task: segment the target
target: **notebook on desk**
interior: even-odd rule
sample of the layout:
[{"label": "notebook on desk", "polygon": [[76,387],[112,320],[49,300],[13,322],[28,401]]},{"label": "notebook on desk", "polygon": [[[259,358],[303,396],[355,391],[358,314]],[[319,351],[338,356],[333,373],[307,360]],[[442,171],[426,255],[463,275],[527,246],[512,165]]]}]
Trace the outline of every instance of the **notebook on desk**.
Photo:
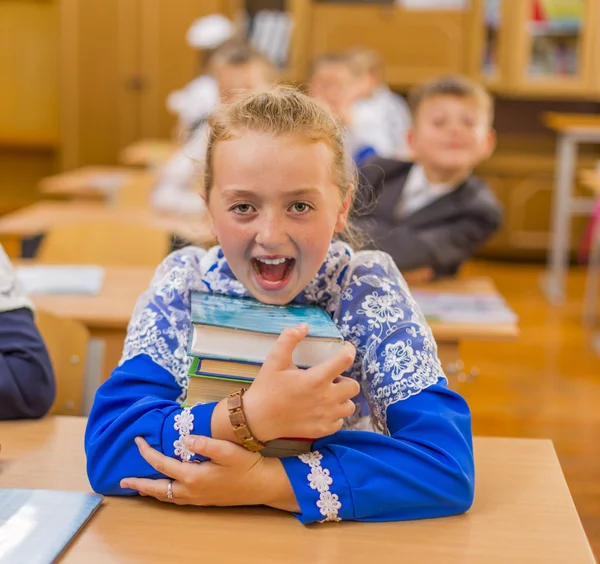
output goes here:
[{"label": "notebook on desk", "polygon": [[96,295],[100,292],[104,279],[104,271],[100,266],[86,265],[29,265],[15,268],[16,276],[28,295],[45,294],[83,294]]},{"label": "notebook on desk", "polygon": [[489,324],[516,323],[518,319],[516,315],[501,296],[494,294],[475,294],[429,291],[431,290],[412,290],[412,295],[428,321],[452,323],[484,323]]},{"label": "notebook on desk", "polygon": [[102,502],[103,497],[98,494],[60,491],[16,489],[0,489],[0,564],[50,564],[56,561],[61,554]]}]

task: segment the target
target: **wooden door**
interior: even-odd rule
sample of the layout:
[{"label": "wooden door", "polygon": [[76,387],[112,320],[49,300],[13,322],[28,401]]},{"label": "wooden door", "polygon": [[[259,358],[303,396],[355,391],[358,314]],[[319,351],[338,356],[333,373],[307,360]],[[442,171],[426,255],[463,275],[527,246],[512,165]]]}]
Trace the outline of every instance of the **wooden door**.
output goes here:
[{"label": "wooden door", "polygon": [[136,140],[139,136],[139,109],[142,93],[143,83],[139,74],[139,22],[142,0],[60,0],[61,30],[60,58],[61,62],[61,117],[62,169],[68,169],[87,164],[111,164],[117,162],[117,156],[120,148]]}]

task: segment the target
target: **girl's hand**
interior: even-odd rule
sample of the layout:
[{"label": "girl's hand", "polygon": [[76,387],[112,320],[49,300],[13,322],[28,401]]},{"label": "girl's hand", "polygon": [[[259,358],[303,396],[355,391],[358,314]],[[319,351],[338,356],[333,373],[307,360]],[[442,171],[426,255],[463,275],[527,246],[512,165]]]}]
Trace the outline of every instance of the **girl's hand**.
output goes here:
[{"label": "girl's hand", "polygon": [[332,434],[342,428],[343,419],[354,413],[355,404],[350,400],[360,392],[360,387],[355,379],[339,376],[352,365],[355,357],[355,348],[348,342],[338,353],[326,362],[305,370],[297,368],[292,361],[292,354],[296,346],[308,334],[308,325],[302,324],[296,328],[284,330],[276,342],[252,385],[244,395],[244,411],[250,428],[257,439],[264,441],[285,437],[318,438]]},{"label": "girl's hand", "polygon": [[136,443],[143,458],[158,472],[172,478],[172,498],[167,497],[169,479],[124,478],[120,484],[122,488],[128,488],[138,491],[141,495],[154,497],[160,500],[182,505],[212,506],[267,505],[290,511],[299,511],[294,494],[284,469],[278,459],[268,459],[230,442],[189,435],[185,441],[187,447],[193,452],[210,458],[210,461],[198,463],[181,462],[160,453],[148,445],[146,441],[140,437],[136,438]]}]

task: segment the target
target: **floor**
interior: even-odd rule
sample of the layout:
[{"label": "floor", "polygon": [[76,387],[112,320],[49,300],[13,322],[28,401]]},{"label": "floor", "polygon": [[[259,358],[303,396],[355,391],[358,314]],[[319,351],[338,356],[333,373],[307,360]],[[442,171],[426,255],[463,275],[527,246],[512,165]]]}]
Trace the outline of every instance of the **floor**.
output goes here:
[{"label": "floor", "polygon": [[465,343],[461,350],[466,369],[477,368],[480,373],[472,382],[461,384],[459,390],[468,400],[472,409],[474,435],[552,438],[584,527],[596,556],[600,560],[600,356],[592,344],[592,335],[582,324],[582,299],[585,280],[585,269],[578,268],[571,271],[568,282],[568,297],[562,306],[553,306],[548,303],[539,289],[539,280],[543,270],[542,266],[476,261],[465,266],[462,275],[484,275],[492,278],[519,318],[521,336],[517,341],[509,343]]}]

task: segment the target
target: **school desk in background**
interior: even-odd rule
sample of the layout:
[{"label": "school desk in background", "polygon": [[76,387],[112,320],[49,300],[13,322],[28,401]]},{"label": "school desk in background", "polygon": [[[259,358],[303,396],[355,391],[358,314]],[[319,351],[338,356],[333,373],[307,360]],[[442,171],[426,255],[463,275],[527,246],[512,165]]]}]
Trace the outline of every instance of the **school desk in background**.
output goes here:
[{"label": "school desk in background", "polygon": [[163,139],[142,139],[124,148],[119,155],[119,160],[123,165],[157,168],[166,162],[179,149],[179,145],[171,140]]}]

